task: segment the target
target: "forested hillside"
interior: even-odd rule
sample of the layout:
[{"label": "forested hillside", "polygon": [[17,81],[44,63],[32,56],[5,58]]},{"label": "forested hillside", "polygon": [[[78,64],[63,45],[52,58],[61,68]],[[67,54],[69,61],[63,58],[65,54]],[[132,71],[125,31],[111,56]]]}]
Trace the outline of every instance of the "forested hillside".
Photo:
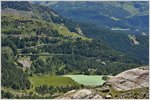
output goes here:
[{"label": "forested hillside", "polygon": [[[69,26],[73,25],[72,30],[75,30],[75,27],[80,27],[82,32],[82,34],[86,35],[91,38],[95,38],[103,41],[109,45],[114,49],[118,51],[118,50],[124,53],[127,53],[127,55],[131,55],[134,59],[138,60],[142,63],[144,64],[148,64],[148,55],[147,57],[149,51],[148,48],[148,36],[149,38],[148,29],[148,19],[148,2],[144,1],[145,2],[126,2],[122,1],[104,2],[94,2],[88,1],[90,2],[86,2],[82,1],[84,2],[33,2],[31,3],[47,6],[51,8],[64,17],[65,17],[74,21],[78,22],[78,23],[70,25]],[[136,39],[138,43],[137,45],[134,45],[134,40],[130,39],[128,35],[135,35]],[[83,23],[87,23],[84,26]]]},{"label": "forested hillside", "polygon": [[103,2],[99,2],[93,1],[95,2],[90,1],[86,2],[82,1],[83,2],[62,2],[64,1],[56,2],[35,2],[33,1],[32,3],[48,6],[55,10],[57,12],[61,15],[70,19],[72,19],[78,22],[91,23],[95,24],[99,26],[104,27],[108,29],[114,30],[123,31],[130,33],[135,33],[140,34],[143,32],[147,33],[148,35],[148,2],[146,1],[141,2],[135,1],[136,2],[121,1]]},{"label": "forested hillside", "polygon": [[[56,75],[76,74],[95,75],[115,75],[125,70],[137,67],[148,63],[148,42],[147,37],[139,37],[140,45],[131,45],[133,41],[131,41],[127,35],[117,32],[112,32],[89,23],[88,24],[75,22],[69,19],[64,18],[50,8],[43,6],[34,4],[24,1],[3,1],[1,5],[2,6],[1,21],[1,25],[2,57],[2,94],[3,98],[53,98],[58,96],[61,94],[73,89],[83,88],[84,86],[75,82],[70,78],[62,77]],[[56,81],[57,84],[52,84],[53,82],[46,83],[42,83],[43,82],[48,82],[44,80],[47,79],[47,75],[50,75],[50,77],[57,77],[50,79]],[[37,85],[38,78],[41,78],[41,83]],[[62,84],[59,79],[63,78],[62,79]],[[140,52],[139,56],[136,54]],[[11,93],[7,92],[11,90]],[[124,50],[123,46],[126,48]],[[45,93],[50,93],[48,95]]]}]

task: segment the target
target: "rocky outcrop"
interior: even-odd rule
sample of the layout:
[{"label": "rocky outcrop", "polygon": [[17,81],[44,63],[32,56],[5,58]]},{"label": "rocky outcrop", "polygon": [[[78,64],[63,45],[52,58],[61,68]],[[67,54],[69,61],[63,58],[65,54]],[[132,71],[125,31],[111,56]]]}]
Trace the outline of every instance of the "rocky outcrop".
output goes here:
[{"label": "rocky outcrop", "polygon": [[110,91],[110,87],[108,86],[104,86],[99,90],[102,92],[109,92]]},{"label": "rocky outcrop", "polygon": [[137,41],[137,39],[135,35],[131,36],[133,35],[128,35],[128,36],[132,42],[132,45],[139,45],[139,41]]},{"label": "rocky outcrop", "polygon": [[31,67],[31,63],[29,59],[27,58],[20,58],[19,60],[18,58],[18,63],[22,64],[22,67],[26,68],[26,67],[30,68]]},{"label": "rocky outcrop", "polygon": [[83,89],[79,90],[74,90],[67,92],[64,96],[59,98],[60,99],[102,99],[102,97],[98,94],[97,94],[95,90],[87,89]]},{"label": "rocky outcrop", "polygon": [[113,97],[111,95],[107,95],[106,94],[105,99],[111,99]]},{"label": "rocky outcrop", "polygon": [[112,84],[111,85],[115,90],[122,91],[134,89],[146,87],[149,87],[149,71],[148,66],[144,66],[146,67],[142,67],[129,70],[123,72],[117,75],[108,81],[107,82],[108,84]]}]

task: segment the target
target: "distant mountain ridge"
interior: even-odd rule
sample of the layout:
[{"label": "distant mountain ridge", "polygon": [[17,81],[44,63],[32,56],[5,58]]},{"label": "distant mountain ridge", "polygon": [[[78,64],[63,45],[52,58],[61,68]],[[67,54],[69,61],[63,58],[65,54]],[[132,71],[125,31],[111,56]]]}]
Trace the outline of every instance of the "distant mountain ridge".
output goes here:
[{"label": "distant mountain ridge", "polygon": [[128,1],[130,2],[124,1],[110,1],[106,2],[102,1],[93,1],[81,2],[83,1],[77,2],[79,1],[73,2],[65,2],[61,1],[63,2],[31,2],[34,3],[42,5],[49,6],[61,15],[68,18],[75,20],[79,22],[85,22],[89,23],[89,22],[100,26],[103,27],[110,29],[114,31],[124,31],[131,34],[133,33],[140,34],[143,32],[147,34],[148,34],[148,22],[149,14],[148,16],[149,9],[148,2],[144,1],[143,2],[141,1]]}]

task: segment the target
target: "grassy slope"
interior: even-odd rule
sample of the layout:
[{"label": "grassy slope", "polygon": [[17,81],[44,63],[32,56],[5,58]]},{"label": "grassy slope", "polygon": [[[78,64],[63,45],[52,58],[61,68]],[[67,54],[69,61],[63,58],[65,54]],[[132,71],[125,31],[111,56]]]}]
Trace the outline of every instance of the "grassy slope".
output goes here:
[{"label": "grassy slope", "polygon": [[90,39],[85,37],[78,34],[74,32],[70,32],[68,29],[68,28],[65,27],[65,26],[57,24],[53,24],[53,28],[58,31],[58,32],[64,36],[69,37],[76,38],[80,38],[84,40],[92,40]]},{"label": "grassy slope", "polygon": [[52,86],[56,87],[54,86],[75,86],[80,85],[72,79],[68,77],[57,76],[47,75],[49,74],[42,76],[33,75],[35,76],[29,77],[30,83],[31,81],[31,86],[33,87],[29,88],[31,89],[27,91],[31,91],[34,92],[35,91],[35,87],[42,86],[43,85]]},{"label": "grassy slope", "polygon": [[75,85],[79,85],[79,84],[75,82],[75,81],[68,77],[56,76],[46,75],[42,76],[38,76],[34,75],[34,76],[29,78],[31,82],[31,83],[33,86],[34,87],[42,85],[55,86],[60,86]]}]

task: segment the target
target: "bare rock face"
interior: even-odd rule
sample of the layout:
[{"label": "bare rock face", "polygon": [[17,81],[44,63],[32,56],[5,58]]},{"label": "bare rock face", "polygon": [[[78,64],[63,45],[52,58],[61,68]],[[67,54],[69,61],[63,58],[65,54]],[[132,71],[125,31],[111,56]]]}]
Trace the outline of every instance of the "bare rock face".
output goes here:
[{"label": "bare rock face", "polygon": [[103,92],[109,92],[110,90],[109,86],[103,86],[100,90]]},{"label": "bare rock face", "polygon": [[107,95],[106,94],[105,99],[111,99],[113,97],[111,95]]},{"label": "bare rock face", "polygon": [[98,94],[97,94],[95,90],[85,89],[81,89],[83,90],[73,90],[68,92],[61,98],[59,99],[102,99],[102,97]]},{"label": "bare rock face", "polygon": [[28,67],[28,68],[31,67],[31,63],[29,59],[27,58],[21,58],[23,59],[19,59],[18,62],[23,65],[21,66],[25,68]]},{"label": "bare rock face", "polygon": [[108,81],[106,82],[108,83],[112,85],[112,86],[115,90],[122,91],[134,89],[146,87],[149,87],[149,71],[148,66],[144,66],[146,67],[133,68],[135,69],[128,70],[121,73],[117,75]]}]

